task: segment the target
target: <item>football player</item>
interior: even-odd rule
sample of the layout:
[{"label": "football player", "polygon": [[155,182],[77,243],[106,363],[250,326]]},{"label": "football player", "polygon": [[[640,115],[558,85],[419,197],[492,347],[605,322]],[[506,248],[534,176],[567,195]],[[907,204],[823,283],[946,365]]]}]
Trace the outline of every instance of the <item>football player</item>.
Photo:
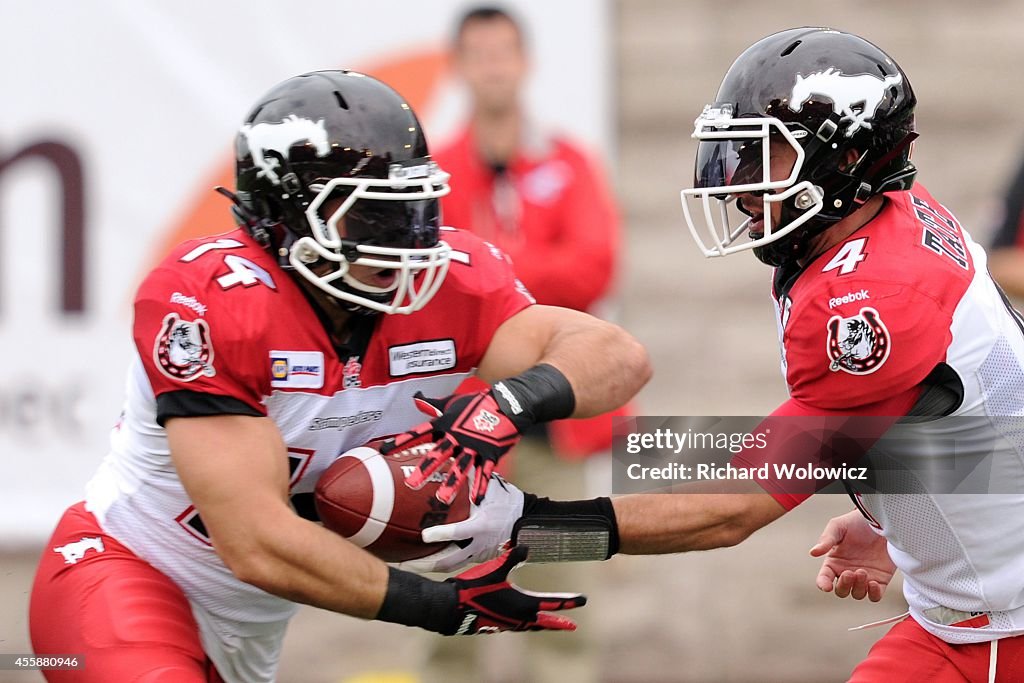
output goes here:
[{"label": "football player", "polygon": [[[620,328],[575,311],[534,305],[502,251],[470,235],[441,225],[437,199],[448,192],[448,176],[431,159],[420,123],[400,94],[369,76],[349,71],[320,71],[280,82],[254,105],[236,137],[237,189],[227,194],[240,227],[233,232],[181,244],[145,278],[136,297],[133,333],[138,355],[131,362],[122,417],[112,434],[110,452],[87,488],[86,500],[66,511],[39,565],[31,600],[31,636],[36,653],[84,653],[85,670],[47,673],[51,681],[272,682],[285,629],[300,602],[355,616],[415,626],[445,634],[573,628],[570,620],[548,613],[585,604],[583,596],[526,594],[506,582],[507,573],[527,555],[520,549],[464,575],[440,583],[393,568],[309,520],[311,492],[319,476],[340,453],[374,439],[402,433],[423,420],[416,404],[433,418],[424,434],[438,444],[420,479],[453,458],[443,496],[450,499],[473,471],[472,495],[482,500],[495,463],[533,422],[605,412],[628,400],[650,376],[644,348]],[[476,394],[451,395],[473,373],[493,384]]]},{"label": "football player", "polygon": [[[752,471],[764,464],[829,464],[835,452],[861,454],[888,430],[898,428],[902,438],[886,440],[887,455],[940,480],[950,472],[972,473],[966,495],[955,478],[928,488],[926,475],[905,476],[898,487],[865,489],[859,481],[845,481],[858,510],[830,522],[812,554],[826,557],[816,583],[840,596],[879,599],[896,568],[902,571],[909,614],[880,640],[852,674],[853,682],[998,680],[1024,680],[1024,492],[1024,325],[988,274],[985,253],[947,208],[915,181],[916,169],[910,160],[916,99],[906,74],[885,52],[860,37],[831,29],[803,28],[774,33],[746,49],[728,70],[716,98],[696,120],[697,155],[694,187],[682,191],[686,222],[703,253],[713,258],[748,250],[774,269],[773,293],[782,349],[782,366],[790,397],[764,423],[798,440],[772,437],[766,449],[750,448],[738,454],[732,464]],[[734,545],[800,504],[828,481],[805,486],[772,473],[767,479],[737,481],[732,489],[746,495],[710,494],[680,485],[689,495],[634,495],[589,501],[557,502],[497,487],[469,521],[424,531],[425,541],[473,538],[473,544],[423,561],[449,570],[467,557],[489,558],[502,540],[546,527],[563,532],[563,544],[551,559],[603,558],[615,553],[669,553]],[[821,438],[799,426],[802,419],[837,436]],[[852,451],[836,447],[840,436],[854,441]],[[508,510],[521,511],[515,531]]]}]

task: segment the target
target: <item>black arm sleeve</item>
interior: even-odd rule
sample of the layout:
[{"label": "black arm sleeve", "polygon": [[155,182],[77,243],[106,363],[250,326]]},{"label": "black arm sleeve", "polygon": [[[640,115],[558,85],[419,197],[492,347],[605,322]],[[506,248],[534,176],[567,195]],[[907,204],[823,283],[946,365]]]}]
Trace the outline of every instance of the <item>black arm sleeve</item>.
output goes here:
[{"label": "black arm sleeve", "polygon": [[608,559],[617,553],[620,545],[616,516],[610,497],[600,497],[586,500],[566,501],[556,501],[525,492],[523,514],[513,527],[513,544],[520,542],[520,532],[530,526],[542,529],[560,530],[564,533],[581,532],[585,530],[592,532],[601,531],[606,543],[603,549],[603,558],[588,557],[584,559]]},{"label": "black arm sleeve", "polygon": [[454,634],[459,624],[458,591],[453,582],[436,582],[421,576],[389,567],[389,577],[386,595],[378,614],[375,619],[383,621],[417,627],[447,635]]},{"label": "black arm sleeve", "polygon": [[248,404],[234,397],[210,394],[185,390],[163,393],[156,398],[157,408],[157,422],[161,427],[165,426],[167,420],[173,417],[210,416],[226,414],[243,415],[259,417],[264,415]]}]

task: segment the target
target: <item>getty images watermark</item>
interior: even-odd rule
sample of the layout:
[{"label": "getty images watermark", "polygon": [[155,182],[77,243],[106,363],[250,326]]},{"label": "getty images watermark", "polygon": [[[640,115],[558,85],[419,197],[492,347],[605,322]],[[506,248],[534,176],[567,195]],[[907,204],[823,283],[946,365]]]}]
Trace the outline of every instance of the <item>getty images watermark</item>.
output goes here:
[{"label": "getty images watermark", "polygon": [[613,493],[755,492],[767,489],[775,493],[804,494],[819,492],[858,493],[1019,493],[1020,484],[1000,476],[1001,464],[1015,458],[1024,447],[1024,417],[955,417],[920,419],[866,416],[779,417],[736,416],[642,417],[615,418],[613,425]]}]

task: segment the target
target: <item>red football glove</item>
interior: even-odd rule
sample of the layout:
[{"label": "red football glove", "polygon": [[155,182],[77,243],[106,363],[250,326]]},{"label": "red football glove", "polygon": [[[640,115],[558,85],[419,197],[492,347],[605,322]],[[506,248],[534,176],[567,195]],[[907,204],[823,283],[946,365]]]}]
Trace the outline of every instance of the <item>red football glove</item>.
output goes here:
[{"label": "red football glove", "polygon": [[413,489],[420,489],[433,473],[451,459],[455,460],[446,479],[436,492],[436,498],[449,505],[466,480],[471,467],[475,467],[475,477],[469,494],[473,504],[480,504],[485,495],[491,474],[499,460],[520,440],[521,434],[515,423],[503,413],[491,392],[487,390],[479,393],[456,395],[438,399],[428,398],[418,391],[413,397],[420,411],[435,418],[397,436],[379,449],[384,454],[401,449],[428,435],[434,442],[418,463],[416,469],[406,477],[405,483]]},{"label": "red football glove", "polygon": [[505,631],[575,630],[576,624],[568,618],[545,613],[583,606],[587,601],[585,596],[577,594],[534,593],[523,591],[507,581],[508,574],[526,559],[529,550],[524,546],[518,546],[503,555],[446,580],[456,586],[458,606],[457,629],[445,635],[467,635]]}]

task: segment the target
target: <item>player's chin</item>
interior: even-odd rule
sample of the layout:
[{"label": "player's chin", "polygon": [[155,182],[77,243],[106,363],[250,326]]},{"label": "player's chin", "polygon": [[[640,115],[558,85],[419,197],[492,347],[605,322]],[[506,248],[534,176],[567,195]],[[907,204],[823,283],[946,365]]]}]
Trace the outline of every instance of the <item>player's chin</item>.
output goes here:
[{"label": "player's chin", "polygon": [[765,224],[763,215],[756,217],[752,217],[747,227],[748,237],[752,240],[760,239],[764,237],[764,226]]},{"label": "player's chin", "polygon": [[364,285],[380,290],[388,290],[394,287],[397,281],[398,274],[396,270],[389,268],[357,271],[352,272],[353,277]]},{"label": "player's chin", "polygon": [[384,289],[392,287],[395,283],[397,279],[397,272],[393,269],[388,268],[386,269],[380,269],[379,271],[372,273],[368,278],[372,281],[368,284]]}]

